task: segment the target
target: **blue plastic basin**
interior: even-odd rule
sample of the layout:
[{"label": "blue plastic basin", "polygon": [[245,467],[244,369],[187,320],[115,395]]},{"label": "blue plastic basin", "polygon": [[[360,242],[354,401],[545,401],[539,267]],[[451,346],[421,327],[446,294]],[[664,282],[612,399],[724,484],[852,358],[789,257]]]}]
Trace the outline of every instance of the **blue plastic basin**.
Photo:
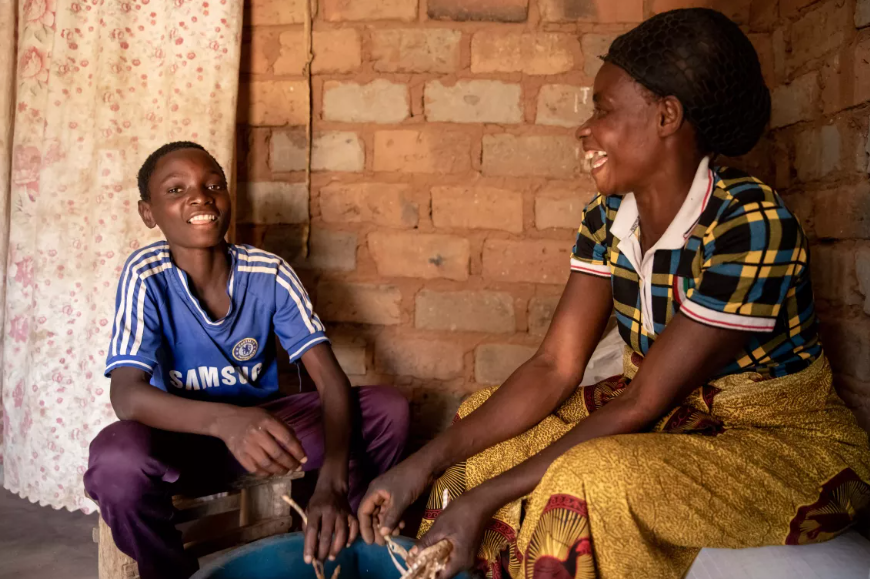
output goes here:
[{"label": "blue plastic basin", "polygon": [[[272,537],[255,542],[228,553],[199,570],[191,579],[315,579],[314,569],[303,561],[303,548],[304,538],[301,533],[291,533]],[[326,578],[330,578],[336,565],[341,565],[339,579],[399,579],[400,575],[393,564],[386,547],[366,544],[358,539],[351,547],[342,550],[336,561],[325,563]],[[400,536],[396,541],[409,550],[414,543],[409,539]],[[458,574],[454,579],[471,579],[470,574]]]}]

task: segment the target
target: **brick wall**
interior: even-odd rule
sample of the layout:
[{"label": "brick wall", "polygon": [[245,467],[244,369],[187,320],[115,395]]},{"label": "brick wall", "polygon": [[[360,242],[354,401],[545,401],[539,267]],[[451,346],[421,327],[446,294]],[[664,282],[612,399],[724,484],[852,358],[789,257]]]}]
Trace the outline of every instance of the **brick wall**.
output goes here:
[{"label": "brick wall", "polygon": [[[402,389],[414,403],[416,433],[423,437],[444,425],[461,395],[501,380],[532,354],[545,331],[568,273],[568,257],[583,205],[595,192],[573,132],[591,111],[591,84],[611,39],[655,12],[686,5],[713,5],[744,25],[760,53],[775,100],[774,130],[753,153],[737,162],[780,187],[813,233],[818,290],[833,356],[849,386],[870,388],[870,341],[862,291],[870,289],[870,246],[860,240],[870,237],[866,142],[870,85],[868,32],[855,29],[870,20],[870,2],[849,0],[712,0],[321,0],[313,25],[314,64],[310,106],[303,71],[303,0],[248,0],[239,113],[239,239],[281,254],[295,265],[329,327],[339,359],[355,384],[390,383]],[[310,108],[313,123],[311,198],[304,188],[305,124]]]},{"label": "brick wall", "polygon": [[812,272],[816,299],[822,323],[824,345],[836,372],[839,391],[850,404],[858,408],[865,427],[870,427],[870,276],[870,198],[868,124],[870,120],[870,0],[778,0],[753,1],[749,26],[766,40],[760,46],[774,56],[769,74],[773,97],[773,115],[768,147],[774,166],[772,182],[801,219],[811,239]]}]

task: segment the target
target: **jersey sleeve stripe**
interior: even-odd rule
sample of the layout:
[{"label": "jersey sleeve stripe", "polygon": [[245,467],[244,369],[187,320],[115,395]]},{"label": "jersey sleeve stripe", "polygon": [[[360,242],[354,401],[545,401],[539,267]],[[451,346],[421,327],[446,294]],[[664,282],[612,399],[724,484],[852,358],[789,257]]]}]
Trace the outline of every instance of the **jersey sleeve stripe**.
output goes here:
[{"label": "jersey sleeve stripe", "polygon": [[299,311],[301,317],[310,333],[316,333],[316,329],[312,324],[310,318],[301,301],[288,282],[279,275],[275,278],[279,284],[287,290],[290,296],[295,303]]},{"label": "jersey sleeve stripe", "polygon": [[[129,338],[129,319],[133,312],[133,293],[136,287],[140,272],[143,268],[154,267],[150,264],[170,257],[164,244],[155,249],[147,250],[135,261],[131,259],[127,269],[122,277],[122,293],[115,319],[115,332],[112,342],[111,355],[118,355],[118,341],[120,336],[122,341],[122,352]],[[148,251],[157,251],[156,255],[143,259]]]},{"label": "jersey sleeve stripe", "polygon": [[328,337],[321,335],[307,342],[290,355],[290,361],[292,362],[296,360],[299,356],[311,347],[316,344],[320,342],[328,341]]},{"label": "jersey sleeve stripe", "polygon": [[125,366],[134,365],[142,367],[152,372],[153,374],[153,366],[146,363],[138,360],[126,359],[121,359],[114,362],[106,366],[105,373],[107,373],[114,368],[121,365]]},{"label": "jersey sleeve stripe", "polygon": [[302,296],[307,312],[315,327],[319,331],[324,331],[324,327],[314,312],[313,305],[310,300],[307,293],[304,289],[301,282],[296,275],[294,270],[285,263],[280,266],[281,273],[288,277],[290,281],[298,293]]}]

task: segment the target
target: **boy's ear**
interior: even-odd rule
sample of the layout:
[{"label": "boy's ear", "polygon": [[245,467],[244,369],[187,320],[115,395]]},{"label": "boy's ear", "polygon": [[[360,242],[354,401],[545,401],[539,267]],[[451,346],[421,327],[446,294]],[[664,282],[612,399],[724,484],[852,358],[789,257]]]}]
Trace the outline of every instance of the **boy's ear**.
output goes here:
[{"label": "boy's ear", "polygon": [[150,202],[142,200],[138,201],[138,211],[141,218],[144,223],[149,229],[153,229],[157,225],[152,214]]}]

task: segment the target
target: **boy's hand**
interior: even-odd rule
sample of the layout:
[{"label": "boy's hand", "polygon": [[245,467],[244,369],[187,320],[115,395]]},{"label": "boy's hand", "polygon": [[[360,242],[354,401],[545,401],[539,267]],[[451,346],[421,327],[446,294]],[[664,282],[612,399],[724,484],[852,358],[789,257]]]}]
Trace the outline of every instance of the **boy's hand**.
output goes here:
[{"label": "boy's hand", "polygon": [[304,556],[305,562],[310,564],[314,558],[321,561],[327,558],[334,560],[341,550],[355,541],[359,531],[359,525],[349,506],[346,493],[329,485],[322,485],[318,484],[310,501],[307,512],[308,523],[305,529]]},{"label": "boy's hand", "polygon": [[280,475],[299,469],[308,460],[298,439],[290,428],[261,408],[250,408],[236,407],[232,413],[217,420],[215,427],[217,437],[223,440],[232,454],[247,471],[261,476]]}]

